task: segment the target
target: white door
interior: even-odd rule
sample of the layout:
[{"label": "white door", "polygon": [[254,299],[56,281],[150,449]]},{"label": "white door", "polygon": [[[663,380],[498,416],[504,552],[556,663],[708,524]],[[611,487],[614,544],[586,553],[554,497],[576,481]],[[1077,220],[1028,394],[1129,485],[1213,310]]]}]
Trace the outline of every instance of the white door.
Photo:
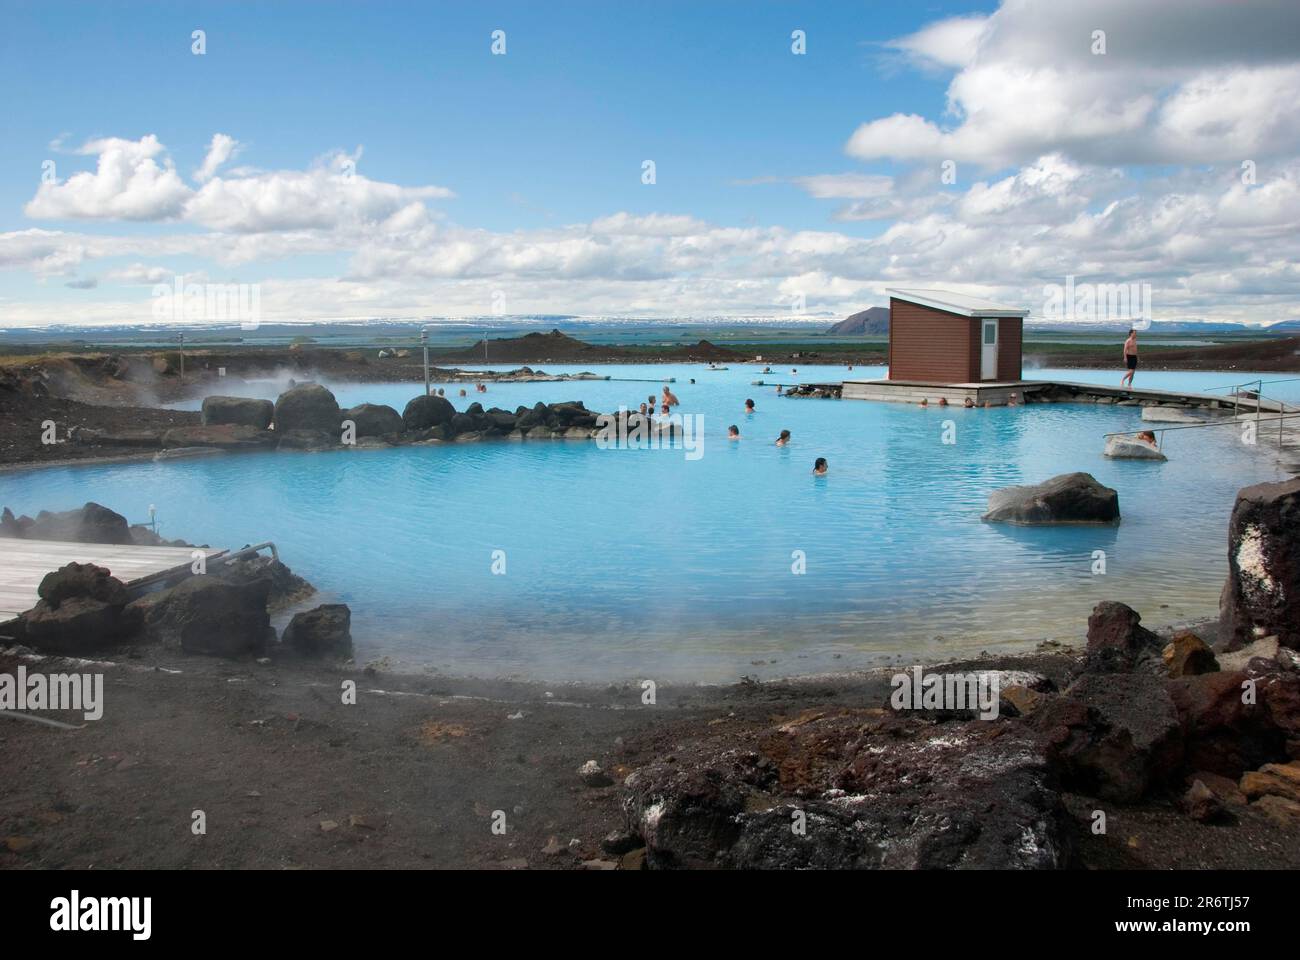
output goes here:
[{"label": "white door", "polygon": [[983,319],[982,327],[981,380],[995,380],[997,376],[998,346],[998,321],[994,319]]}]

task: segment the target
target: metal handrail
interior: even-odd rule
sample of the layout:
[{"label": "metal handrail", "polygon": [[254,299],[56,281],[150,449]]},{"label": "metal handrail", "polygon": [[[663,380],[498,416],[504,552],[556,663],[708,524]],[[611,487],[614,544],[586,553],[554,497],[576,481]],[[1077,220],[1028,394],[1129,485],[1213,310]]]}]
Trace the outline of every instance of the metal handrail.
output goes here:
[{"label": "metal handrail", "polygon": [[[1300,377],[1293,378],[1278,378],[1270,380],[1257,379],[1243,383],[1206,388],[1206,393],[1221,390],[1233,390],[1234,414],[1240,416],[1240,388],[1252,386],[1256,388],[1253,394],[1257,423],[1260,419],[1263,402],[1269,400],[1277,404],[1279,408],[1280,419],[1285,419],[1288,408],[1286,402],[1280,399],[1268,398],[1264,396],[1263,386],[1280,383],[1300,382]],[[1281,443],[1281,424],[1279,424],[1279,446]],[[1299,413],[1300,408],[1296,408]]]},{"label": "metal handrail", "polygon": [[247,546],[238,550],[230,551],[223,551],[217,558],[224,564],[250,556],[269,548],[273,560],[279,560],[277,547],[274,542],[266,541],[253,545]]},{"label": "metal handrail", "polygon": [[[1152,433],[1157,435],[1157,449],[1162,449],[1163,437],[1164,432],[1228,425],[1237,425],[1242,422],[1237,415],[1233,417],[1193,424],[1184,424],[1162,427],[1146,427],[1140,430],[1121,431],[1103,434],[1103,440],[1115,437],[1134,437],[1141,433]],[[1300,408],[1287,409],[1286,404],[1276,400],[1283,411],[1274,417],[1261,417],[1257,405],[1255,421],[1256,424],[1274,421],[1279,422],[1278,445],[1281,446],[1283,437],[1283,422],[1289,417],[1294,420],[1300,412]]]},{"label": "metal handrail", "polygon": [[1235,389],[1242,386],[1248,386],[1252,384],[1256,384],[1260,385],[1291,382],[1296,382],[1300,381],[1300,377],[1294,378],[1283,378],[1265,381],[1258,379],[1239,384],[1225,385],[1213,387],[1205,388],[1205,392],[1211,392],[1219,390]]}]

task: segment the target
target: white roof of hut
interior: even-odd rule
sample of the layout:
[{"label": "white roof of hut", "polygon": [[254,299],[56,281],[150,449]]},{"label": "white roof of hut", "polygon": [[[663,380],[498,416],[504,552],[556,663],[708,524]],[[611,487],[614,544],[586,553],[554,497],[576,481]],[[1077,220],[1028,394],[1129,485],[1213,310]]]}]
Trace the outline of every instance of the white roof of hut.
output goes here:
[{"label": "white roof of hut", "polygon": [[885,293],[891,297],[935,309],[968,317],[1026,317],[1029,311],[966,294],[948,290],[927,288],[888,288]]}]

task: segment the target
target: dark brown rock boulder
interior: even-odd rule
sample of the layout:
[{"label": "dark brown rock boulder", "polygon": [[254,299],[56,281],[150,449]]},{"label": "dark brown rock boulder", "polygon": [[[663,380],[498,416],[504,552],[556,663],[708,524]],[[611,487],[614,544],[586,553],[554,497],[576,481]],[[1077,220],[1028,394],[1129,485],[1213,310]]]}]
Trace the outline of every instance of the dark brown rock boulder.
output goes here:
[{"label": "dark brown rock boulder", "polygon": [[1083,668],[1086,672],[1097,673],[1127,672],[1141,666],[1157,662],[1164,645],[1157,635],[1140,626],[1141,616],[1129,606],[1116,601],[1102,601],[1095,606],[1088,620],[1087,645]]},{"label": "dark brown rock boulder", "polygon": [[1277,713],[1284,699],[1286,681],[1266,682],[1249,678],[1245,673],[1221,671],[1168,680],[1166,685],[1178,715],[1186,744],[1187,769],[1210,772],[1237,780],[1245,771],[1284,757],[1287,731],[1279,726]]},{"label": "dark brown rock boulder", "polygon": [[1220,819],[1224,816],[1225,810],[1223,803],[1215,793],[1203,782],[1195,779],[1183,797],[1182,804],[1189,817],[1200,822],[1211,822]]},{"label": "dark brown rock boulder", "polygon": [[22,538],[26,527],[32,523],[31,518],[23,517],[27,524],[22,524],[9,507],[4,507],[0,514],[0,537]]},{"label": "dark brown rock boulder", "polygon": [[39,600],[35,607],[23,614],[12,629],[20,641],[41,652],[83,656],[90,655],[115,645],[129,632],[124,612],[129,597],[126,587],[104,567],[73,562],[44,576],[38,588]]},{"label": "dark brown rock boulder", "polygon": [[990,522],[1005,522],[1025,525],[1086,523],[1091,524],[1114,524],[1120,521],[1117,491],[1101,484],[1087,472],[1058,475],[1038,485],[1008,487],[992,492],[988,498],[988,510],[981,519]]},{"label": "dark brown rock boulder", "polygon": [[270,400],[214,395],[205,398],[202,404],[202,424],[206,426],[227,425],[242,425],[264,430],[270,427],[274,414],[274,405]]},{"label": "dark brown rock boulder", "polygon": [[711,864],[740,837],[740,828],[735,819],[743,809],[746,792],[743,783],[725,769],[704,765],[654,764],[648,768],[636,771],[626,779],[623,805],[629,829],[643,838],[647,848],[647,859],[652,867],[696,867]]},{"label": "dark brown rock boulder", "polygon": [[355,425],[355,434],[356,438],[386,436],[403,432],[405,422],[392,406],[364,403],[344,411],[344,421],[351,420]]},{"label": "dark brown rock boulder", "polygon": [[246,584],[238,584],[205,574],[191,577],[174,587],[144,596],[128,605],[126,615],[132,627],[144,639],[176,646],[186,652],[230,657],[259,653],[274,636],[267,608],[267,599],[271,584],[269,579],[259,579]]},{"label": "dark brown rock boulder", "polygon": [[61,512],[41,511],[34,520],[26,517],[12,518],[12,522],[5,522],[5,535],[16,535],[26,539],[53,540],[88,543],[129,544],[133,542],[127,521],[123,516],[97,503],[89,502],[79,509]]},{"label": "dark brown rock boulder", "polygon": [[405,430],[426,430],[432,427],[450,424],[456,412],[452,404],[446,398],[432,395],[414,397],[406,406],[402,415]]},{"label": "dark brown rock boulder", "polygon": [[1206,771],[1197,771],[1189,776],[1189,782],[1199,782],[1212,792],[1225,809],[1245,806],[1248,802],[1246,797],[1241,791],[1236,780]]},{"label": "dark brown rock boulder", "polygon": [[486,417],[492,425],[498,432],[508,433],[516,428],[517,416],[508,411],[496,407],[486,410]]},{"label": "dark brown rock boulder", "polygon": [[123,607],[86,596],[73,596],[65,599],[56,607],[41,599],[36,606],[22,615],[18,631],[25,644],[40,652],[77,656],[86,656],[105,650],[122,640],[128,631]]},{"label": "dark brown rock boulder", "polygon": [[54,608],[58,608],[62,602],[72,598],[90,598],[119,608],[125,606],[130,599],[126,588],[122,582],[114,577],[107,568],[94,565],[72,562],[59,569],[48,574],[43,578],[38,588],[38,596]]},{"label": "dark brown rock boulder", "polygon": [[1229,570],[1220,605],[1222,628],[1232,650],[1259,637],[1277,635],[1282,646],[1300,650],[1300,477],[1284,482],[1259,484],[1239,490],[1229,525]]},{"label": "dark brown rock boulder", "polygon": [[271,585],[268,596],[268,609],[274,611],[303,601],[317,592],[312,584],[296,574],[281,561],[273,557],[259,554],[216,564],[209,568],[209,574],[232,583],[244,585],[260,579],[268,579]]},{"label": "dark brown rock boulder", "polygon": [[324,432],[338,440],[342,415],[336,399],[330,390],[320,385],[311,383],[297,385],[279,395],[274,406],[274,420],[276,433],[299,430]]},{"label": "dark brown rock boulder", "polygon": [[549,414],[547,406],[543,402],[539,402],[531,408],[521,406],[517,410],[516,428],[525,432],[536,427],[545,425]]},{"label": "dark brown rock boulder", "polygon": [[1038,709],[1029,720],[1042,736],[1045,752],[1066,787],[1092,796],[1124,803],[1134,803],[1167,783],[1179,769],[1183,756],[1183,733],[1175,707],[1161,680],[1146,673],[1088,674]]},{"label": "dark brown rock boulder", "polygon": [[350,658],[352,654],[352,638],[350,632],[350,608],[345,604],[325,604],[308,611],[296,613],[283,632],[281,641],[296,653],[307,656],[322,656]]}]

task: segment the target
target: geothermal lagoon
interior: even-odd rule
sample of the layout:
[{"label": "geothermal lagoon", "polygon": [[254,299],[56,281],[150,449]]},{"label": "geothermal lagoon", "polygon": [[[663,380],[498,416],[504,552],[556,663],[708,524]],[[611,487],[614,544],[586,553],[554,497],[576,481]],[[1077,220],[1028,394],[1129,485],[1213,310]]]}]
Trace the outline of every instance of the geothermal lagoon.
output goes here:
[{"label": "geothermal lagoon", "polygon": [[[1029,648],[1044,640],[1076,641],[1095,602],[1113,598],[1142,611],[1149,625],[1215,615],[1225,573],[1227,520],[1238,488],[1286,477],[1266,450],[1245,450],[1232,427],[1167,433],[1168,463],[1104,459],[1102,434],[1141,427],[1141,408],[1076,403],[969,409],[778,397],[773,385],[882,376],[882,368],[790,367],[739,365],[718,372],[700,364],[570,366],[533,364],[551,374],[584,370],[622,380],[553,383],[490,383],[487,394],[456,395],[463,384],[440,384],[458,409],[581,400],[594,412],[634,408],[670,377],[683,414],[702,416],[702,456],[675,450],[607,450],[589,441],[496,441],[310,453],[272,453],[30,470],[0,476],[0,498],[17,512],[67,509],[95,499],[139,523],[155,506],[162,535],[225,548],[272,539],[286,563],[321,589],[320,601],[349,603],[358,663],[386,658],[391,668],[477,675],[606,680],[645,677],[710,682],[845,670]],[[1081,469],[1118,490],[1123,520],[1119,526],[1023,528],[981,523],[989,491]],[[402,408],[421,384],[328,384],[343,407],[366,401]],[[1246,373],[1140,374],[1139,386],[1195,390],[1246,380]],[[1113,383],[1117,372],[1039,369],[1032,378]],[[285,383],[269,380],[216,391],[274,398]],[[829,459],[829,476],[812,477],[816,457]],[[793,433],[789,447],[772,444],[782,428]],[[726,439],[730,424],[740,427],[741,441]],[[745,398],[755,399],[756,414],[742,412]]]}]

